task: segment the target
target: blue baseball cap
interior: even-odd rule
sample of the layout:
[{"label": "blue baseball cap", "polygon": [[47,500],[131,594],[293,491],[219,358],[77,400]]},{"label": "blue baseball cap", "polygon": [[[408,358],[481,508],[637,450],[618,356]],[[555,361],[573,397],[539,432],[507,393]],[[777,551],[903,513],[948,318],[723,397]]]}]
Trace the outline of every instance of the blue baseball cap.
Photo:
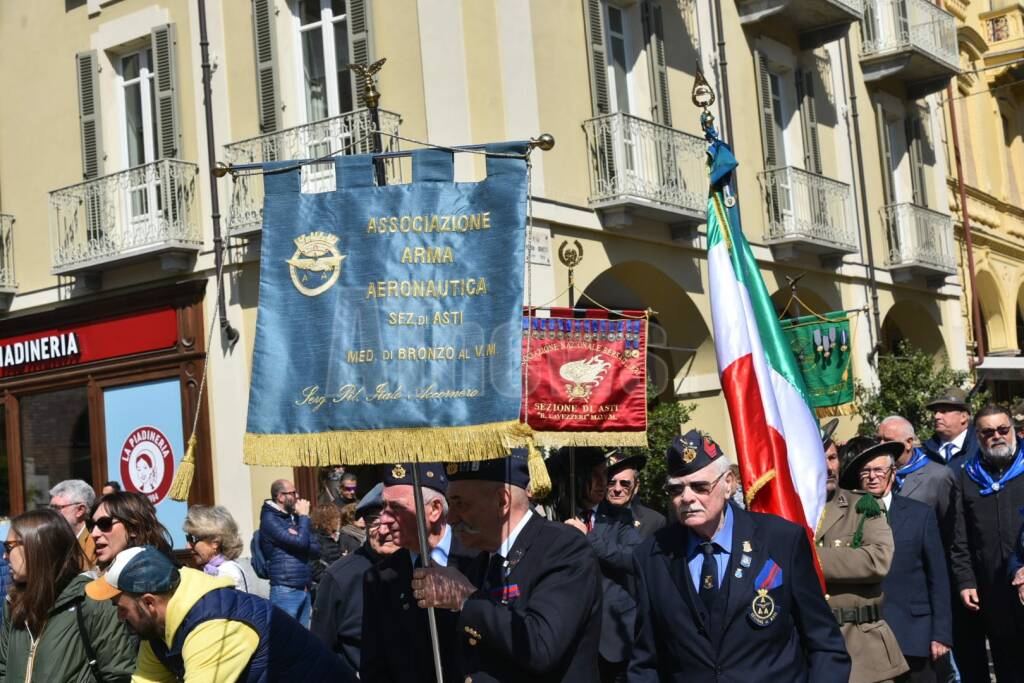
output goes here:
[{"label": "blue baseball cap", "polygon": [[124,592],[135,594],[151,593],[156,594],[165,593],[175,588],[180,580],[179,571],[167,556],[150,545],[125,549],[119,553],[103,575],[86,585],[86,595],[95,600],[108,600]]}]

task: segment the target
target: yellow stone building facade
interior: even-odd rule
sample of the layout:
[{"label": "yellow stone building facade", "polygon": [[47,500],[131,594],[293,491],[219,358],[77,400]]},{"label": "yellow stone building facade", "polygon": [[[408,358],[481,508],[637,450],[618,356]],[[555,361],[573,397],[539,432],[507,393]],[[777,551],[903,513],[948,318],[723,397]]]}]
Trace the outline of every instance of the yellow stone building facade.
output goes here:
[{"label": "yellow stone building facade", "polygon": [[[703,217],[707,185],[697,111],[689,99],[698,66],[718,94],[714,114],[739,159],[739,197],[745,230],[780,309],[788,302],[793,277],[802,303],[819,312],[855,308],[853,368],[857,380],[872,383],[874,355],[905,338],[963,368],[967,367],[963,288],[950,208],[956,204],[943,137],[945,84],[961,70],[955,16],[925,0],[213,0],[206,1],[216,159],[224,164],[310,157],[341,149],[365,152],[370,119],[359,109],[359,86],[341,65],[383,58],[381,122],[391,149],[409,149],[415,140],[451,145],[554,134],[556,148],[534,156],[530,302],[566,306],[568,272],[557,256],[562,243],[583,247],[583,262],[574,270],[578,301],[655,311],[649,367],[663,398],[694,403],[693,422],[732,451],[729,420],[718,382],[711,329]],[[254,514],[240,523],[248,532],[271,481],[288,470],[244,467],[241,452],[257,305],[262,185],[255,175],[218,179],[220,238],[225,246],[223,323],[217,309],[214,214],[207,153],[198,3],[190,0],[67,0],[63,3],[0,2],[0,297],[0,346],[59,331],[106,335],[101,358],[80,356],[0,367],[1,443],[8,465],[6,513],[25,509],[54,481],[75,474],[98,482],[116,476],[106,392],[155,380],[180,382],[182,432],[191,430],[204,363],[210,372],[199,420],[200,481],[193,496]],[[161,329],[147,314],[172,309],[170,340],[108,326],[111,316],[127,316],[127,330]],[[29,432],[47,414],[76,428],[48,439]],[[457,178],[480,177],[480,164],[458,159]],[[310,191],[334,179],[311,171],[304,180]]]},{"label": "yellow stone building facade", "polygon": [[[964,300],[965,327],[972,345],[971,353],[977,357],[979,343],[971,323],[973,294],[970,290],[960,184],[962,180],[968,222],[971,227],[980,331],[985,360],[978,367],[980,377],[990,380],[990,387],[996,399],[1007,400],[1024,396],[1024,275],[1024,204],[1021,197],[1024,166],[1024,7],[1020,2],[999,1],[985,2],[953,0],[947,6],[957,19],[961,74],[954,80],[952,107],[946,103],[950,209],[956,221],[961,277],[970,294]],[[956,117],[958,150],[954,146],[952,112]],[[955,154],[959,151],[962,173],[956,173]]]}]

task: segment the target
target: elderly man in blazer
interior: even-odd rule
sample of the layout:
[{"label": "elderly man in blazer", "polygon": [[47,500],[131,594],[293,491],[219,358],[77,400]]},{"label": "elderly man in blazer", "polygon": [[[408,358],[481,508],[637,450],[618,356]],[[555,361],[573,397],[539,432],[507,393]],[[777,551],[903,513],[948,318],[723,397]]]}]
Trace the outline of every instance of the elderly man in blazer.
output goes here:
[{"label": "elderly man in blazer", "polygon": [[[935,683],[938,679],[935,664],[946,657],[952,644],[952,620],[947,563],[936,518],[932,507],[917,500],[892,494],[898,471],[894,454],[899,449],[892,445],[893,451],[861,460],[858,474],[861,487],[880,501],[887,515],[894,539],[895,551],[891,568],[882,583],[884,596],[883,615],[895,634],[910,669],[909,680],[915,683]],[[949,468],[932,463],[931,467],[943,472],[950,472]]]},{"label": "elderly man in blazer", "polygon": [[667,474],[665,489],[678,519],[648,539],[634,551],[638,584],[638,634],[628,675],[629,683],[682,683],[772,681],[791,683],[849,680],[850,662],[839,629],[822,593],[805,529],[779,517],[742,510],[728,501],[734,479],[728,460],[711,437],[692,431],[676,439],[666,454]]}]

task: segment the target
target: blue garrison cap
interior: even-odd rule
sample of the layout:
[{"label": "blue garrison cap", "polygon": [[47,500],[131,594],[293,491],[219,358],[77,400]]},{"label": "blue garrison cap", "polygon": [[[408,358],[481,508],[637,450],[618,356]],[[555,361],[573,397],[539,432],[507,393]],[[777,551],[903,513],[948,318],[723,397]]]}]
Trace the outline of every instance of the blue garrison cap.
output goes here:
[{"label": "blue garrison cap", "polygon": [[382,496],[384,485],[382,482],[377,484],[368,492],[363,497],[357,505],[355,515],[357,519],[363,517],[372,511],[382,509],[384,505]]},{"label": "blue garrison cap", "polygon": [[702,434],[696,430],[691,430],[687,434],[676,437],[666,453],[666,474],[670,477],[686,476],[702,469],[723,455],[721,448],[710,436]]},{"label": "blue garrison cap", "polygon": [[447,463],[447,473],[450,481],[490,481],[507,483],[520,488],[526,489],[530,483],[529,462],[529,451],[525,448],[515,448],[508,457],[488,460],[456,463]]},{"label": "blue garrison cap", "polygon": [[381,480],[385,487],[396,485],[413,485],[413,470],[414,466],[418,468],[420,485],[437,491],[444,495],[447,491],[448,480],[443,463],[402,463],[381,466]]}]

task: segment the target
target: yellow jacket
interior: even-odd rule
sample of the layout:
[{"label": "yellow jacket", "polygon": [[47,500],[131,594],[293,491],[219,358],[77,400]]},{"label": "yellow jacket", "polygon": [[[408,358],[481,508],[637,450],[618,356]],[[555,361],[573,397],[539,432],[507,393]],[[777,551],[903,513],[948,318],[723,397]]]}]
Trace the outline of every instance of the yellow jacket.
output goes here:
[{"label": "yellow jacket", "polygon": [[[259,637],[255,630],[241,622],[218,619],[202,623],[189,634],[183,645],[182,655],[185,664],[185,683],[219,683],[236,681],[247,666],[259,643]],[[212,590],[235,585],[230,579],[209,576],[200,571],[185,568],[181,570],[181,582],[167,606],[164,640],[168,647],[172,645],[175,633],[189,611],[199,599]],[[177,679],[156,657],[148,642],[143,641],[140,648],[136,670],[132,678],[133,683],[174,683]]]}]

